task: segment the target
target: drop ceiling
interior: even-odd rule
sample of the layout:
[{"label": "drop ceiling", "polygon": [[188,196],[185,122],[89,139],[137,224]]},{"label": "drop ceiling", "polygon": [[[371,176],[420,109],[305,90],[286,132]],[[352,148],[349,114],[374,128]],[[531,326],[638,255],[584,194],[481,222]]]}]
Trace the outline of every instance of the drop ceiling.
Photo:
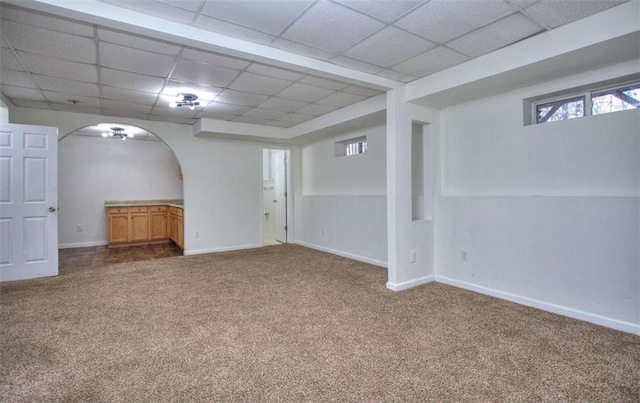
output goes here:
[{"label": "drop ceiling", "polygon": [[[165,37],[146,31],[146,37],[133,32],[55,15],[55,3],[49,14],[18,6],[29,3],[13,2],[18,5],[0,5],[1,58],[0,91],[15,106],[190,124],[202,118],[281,127],[291,127],[380,94],[380,86],[361,82],[356,85],[348,77],[328,79],[320,70],[315,75],[291,61],[286,68],[266,63],[259,57],[236,57],[157,38]],[[133,11],[277,49],[345,68],[404,83],[435,73],[508,45],[625,2],[621,0],[556,1],[550,0],[338,0],[105,0],[96,4],[107,3],[125,13]],[[201,105],[195,108],[170,108],[165,95],[191,91],[200,95]]]}]

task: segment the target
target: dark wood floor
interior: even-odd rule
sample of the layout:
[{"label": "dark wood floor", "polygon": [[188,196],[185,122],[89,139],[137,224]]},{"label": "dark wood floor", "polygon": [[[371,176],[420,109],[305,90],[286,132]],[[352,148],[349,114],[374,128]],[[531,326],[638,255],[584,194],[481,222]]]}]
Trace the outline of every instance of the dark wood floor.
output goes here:
[{"label": "dark wood floor", "polygon": [[145,246],[122,247],[109,249],[105,246],[64,249],[59,249],[59,270],[70,268],[86,268],[113,263],[119,263],[154,259],[177,256],[183,255],[182,251],[170,243]]}]

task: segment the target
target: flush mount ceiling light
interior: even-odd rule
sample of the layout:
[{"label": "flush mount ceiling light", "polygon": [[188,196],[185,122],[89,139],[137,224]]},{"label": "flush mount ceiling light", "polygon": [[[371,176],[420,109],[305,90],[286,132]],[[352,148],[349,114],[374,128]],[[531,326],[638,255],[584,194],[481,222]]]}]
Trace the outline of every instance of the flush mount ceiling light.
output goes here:
[{"label": "flush mount ceiling light", "polygon": [[190,110],[195,110],[195,106],[199,106],[201,104],[196,100],[198,100],[198,96],[194,94],[190,93],[180,93],[176,95],[176,99],[171,101],[169,105],[171,107],[179,107],[188,106]]},{"label": "flush mount ceiling light", "polygon": [[135,136],[131,133],[125,133],[124,131],[125,129],[121,127],[111,127],[109,132],[102,132],[101,135],[103,137],[120,137],[121,140],[125,140],[128,138],[132,138]]}]

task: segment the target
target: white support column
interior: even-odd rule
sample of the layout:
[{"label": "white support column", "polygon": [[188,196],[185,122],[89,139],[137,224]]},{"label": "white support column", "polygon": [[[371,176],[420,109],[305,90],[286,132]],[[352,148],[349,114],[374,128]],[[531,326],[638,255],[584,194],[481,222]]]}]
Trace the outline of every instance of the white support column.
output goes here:
[{"label": "white support column", "polygon": [[404,87],[387,92],[387,201],[388,277],[387,288],[398,291],[429,282],[434,280],[433,263],[433,220],[412,220],[412,170],[411,166],[412,128],[412,119],[429,125],[438,117],[424,108],[405,103]]}]

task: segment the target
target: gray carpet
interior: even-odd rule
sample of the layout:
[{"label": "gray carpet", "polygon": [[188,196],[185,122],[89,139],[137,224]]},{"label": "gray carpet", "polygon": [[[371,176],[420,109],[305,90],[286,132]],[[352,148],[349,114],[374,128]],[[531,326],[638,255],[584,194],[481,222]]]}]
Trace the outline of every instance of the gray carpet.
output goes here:
[{"label": "gray carpet", "polygon": [[385,289],[386,270],[298,246],[282,245],[253,250],[65,270],[56,278],[0,284],[0,400],[5,401],[526,401],[575,401],[640,402],[640,337],[627,334],[440,284],[430,284],[398,293]]}]

